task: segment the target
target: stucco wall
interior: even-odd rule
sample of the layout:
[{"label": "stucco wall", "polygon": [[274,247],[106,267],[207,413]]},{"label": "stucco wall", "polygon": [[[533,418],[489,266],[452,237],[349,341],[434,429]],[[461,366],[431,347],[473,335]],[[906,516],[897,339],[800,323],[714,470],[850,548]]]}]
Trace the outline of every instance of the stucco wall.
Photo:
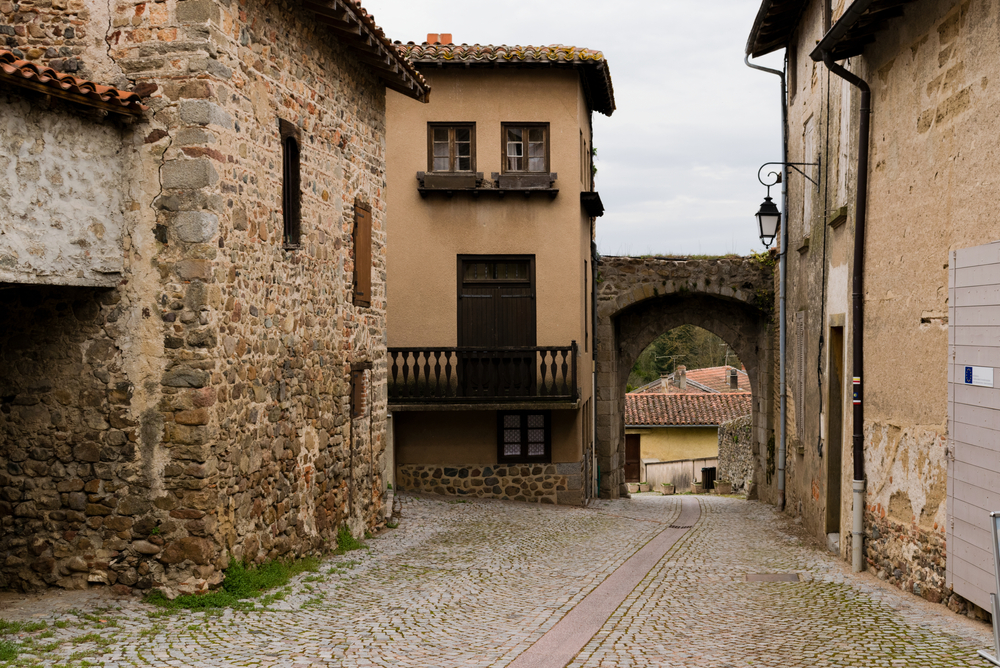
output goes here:
[{"label": "stucco wall", "polygon": [[[421,66],[434,91],[428,106],[391,92],[387,97],[389,171],[387,189],[389,254],[388,259],[388,346],[457,346],[458,333],[457,256],[461,254],[505,254],[535,256],[536,341],[538,346],[568,346],[573,340],[578,343],[577,374],[581,406],[591,395],[593,336],[589,301],[591,225],[581,206],[579,193],[590,184],[582,172],[581,133],[590,147],[590,113],[576,71],[513,68],[447,70]],[[505,196],[431,193],[421,198],[415,173],[428,170],[428,122],[475,123],[476,168],[492,188],[491,173],[502,171],[501,126],[503,122],[545,122],[549,124],[549,171],[557,173],[558,195],[509,193]],[[496,464],[496,413],[495,412],[394,413],[398,464],[458,466]],[[579,463],[583,457],[586,431],[582,409],[552,410],[552,463]]]},{"label": "stucco wall", "polygon": [[717,457],[718,451],[718,427],[694,427],[626,428],[625,434],[639,434],[641,458],[645,460],[664,461],[671,461],[687,459],[700,459]]},{"label": "stucco wall", "polygon": [[[998,146],[995,109],[1000,91],[993,80],[1000,58],[993,47],[1000,9],[996,0],[934,2],[919,0],[900,18],[891,19],[861,57],[851,59],[850,68],[870,83],[872,90],[869,201],[865,254],[865,383],[866,557],[875,572],[904,588],[936,601],[951,596],[943,580],[947,433],[947,271],[949,250],[990,242],[1000,237],[1000,223],[991,212],[1000,186],[987,178]],[[805,250],[800,230],[807,183],[794,175],[790,181],[790,248],[789,259],[789,332],[793,335],[795,312],[807,313],[805,395],[796,388],[795,340],[790,335],[790,391],[788,493],[790,511],[802,515],[805,525],[818,534],[824,533],[825,505],[837,498],[828,487],[827,452],[838,445],[842,448],[840,515],[841,553],[850,554],[851,407],[850,394],[850,279],[853,243],[859,94],[807,58],[821,32],[821,3],[815,2],[808,7],[795,39],[798,51],[797,91],[789,107],[790,161],[805,161],[803,130],[809,116],[816,117],[818,137],[830,136],[830,144],[814,143],[825,159],[820,192],[813,191],[815,216],[804,225],[811,238]],[[817,357],[830,370],[829,348],[819,351],[819,337],[840,324],[846,333],[843,442],[827,443],[829,395],[827,371],[820,388],[815,372]],[[832,210],[847,205],[847,223],[833,228],[819,212]],[[795,436],[799,418],[804,420],[804,438]]]},{"label": "stucco wall", "polygon": [[81,117],[79,110],[66,110],[66,105],[43,103],[42,96],[0,90],[0,141],[4,157],[0,169],[0,282],[114,287],[121,278],[124,265],[127,194],[122,187],[127,156],[122,144],[127,131],[114,122],[97,122],[92,118]]}]

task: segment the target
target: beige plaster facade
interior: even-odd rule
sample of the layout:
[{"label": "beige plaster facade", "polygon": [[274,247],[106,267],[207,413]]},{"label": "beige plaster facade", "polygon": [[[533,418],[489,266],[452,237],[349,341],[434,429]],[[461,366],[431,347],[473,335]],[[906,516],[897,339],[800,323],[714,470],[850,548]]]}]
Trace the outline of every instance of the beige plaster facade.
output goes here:
[{"label": "beige plaster facade", "polygon": [[[455,348],[460,342],[460,256],[515,256],[534,260],[533,304],[537,347],[576,345],[576,397],[568,400],[535,402],[497,399],[486,405],[448,405],[389,399],[393,417],[397,480],[410,480],[410,487],[457,493],[578,504],[585,500],[593,446],[592,398],[593,352],[592,304],[593,270],[591,251],[594,220],[581,205],[581,193],[591,191],[591,101],[586,97],[578,70],[558,67],[534,69],[519,66],[517,59],[489,68],[437,68],[418,52],[410,55],[435,91],[431,102],[425,106],[393,93],[387,99],[388,211],[388,343],[390,350],[411,347]],[[560,465],[560,477],[568,470],[572,480],[554,485],[558,494],[543,494],[544,489],[507,491],[508,486],[486,485],[474,471],[498,467],[498,411],[534,409],[551,415],[551,452],[543,463]],[[421,191],[417,172],[430,172],[428,132],[433,123],[473,125],[475,171],[482,175],[475,189],[447,192]],[[549,161],[546,172],[558,175],[546,188],[498,192],[505,186],[497,176],[504,172],[502,129],[504,123],[547,124]],[[455,492],[435,484],[420,483],[413,471],[434,466],[457,469],[469,474]],[[395,368],[390,361],[390,385]]]},{"label": "beige plaster facade", "polygon": [[640,434],[640,455],[643,460],[666,461],[713,458],[718,456],[718,426],[707,426],[703,427],[626,427],[625,434]]},{"label": "beige plaster facade", "polygon": [[[872,90],[868,205],[864,274],[864,354],[865,558],[868,569],[906,590],[961,610],[966,604],[945,582],[944,561],[957,558],[945,550],[948,437],[948,268],[950,251],[994,241],[1000,236],[1000,223],[993,212],[1000,186],[992,176],[1000,137],[995,109],[1000,100],[996,77],[1000,62],[994,39],[1000,20],[1000,3],[995,0],[919,0],[907,4],[903,17],[882,19],[873,42],[842,64],[869,84]],[[822,169],[807,168],[818,188],[793,172],[788,182],[788,394],[787,509],[817,536],[839,532],[841,555],[851,558],[852,404],[851,278],[853,267],[860,93],[809,55],[850,2],[804,1],[800,20],[777,34],[785,42],[758,52],[787,47],[788,161],[822,163]],[[775,480],[761,485],[762,497],[777,501]],[[758,24],[747,48],[751,52],[761,33]],[[778,3],[766,1],[761,16]]]}]

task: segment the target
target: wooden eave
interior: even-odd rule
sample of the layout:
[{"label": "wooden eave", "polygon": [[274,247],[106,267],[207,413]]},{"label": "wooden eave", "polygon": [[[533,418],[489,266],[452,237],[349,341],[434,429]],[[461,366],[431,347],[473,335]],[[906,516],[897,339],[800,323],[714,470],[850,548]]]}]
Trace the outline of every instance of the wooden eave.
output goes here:
[{"label": "wooden eave", "polygon": [[602,61],[598,63],[566,61],[543,58],[520,58],[507,60],[491,59],[478,60],[466,59],[444,60],[436,59],[422,60],[414,57],[413,62],[421,69],[428,68],[447,69],[494,69],[512,67],[520,69],[572,69],[579,73],[584,92],[592,110],[608,116],[612,115],[616,107],[607,64]]},{"label": "wooden eave", "polygon": [[751,57],[758,57],[786,47],[798,24],[806,4],[805,0],[763,0],[752,28],[746,47],[746,53]]},{"label": "wooden eave", "polygon": [[303,7],[312,13],[315,20],[336,35],[355,56],[359,61],[372,68],[387,88],[422,102],[428,102],[430,87],[412,64],[399,54],[391,42],[364,11],[343,0],[303,0]]},{"label": "wooden eave", "polygon": [[815,61],[822,61],[824,51],[829,51],[835,61],[838,61],[861,55],[867,45],[875,41],[875,34],[887,27],[890,21],[904,15],[905,6],[914,0],[855,0],[855,4],[850,7],[836,24],[830,29],[809,56]]}]

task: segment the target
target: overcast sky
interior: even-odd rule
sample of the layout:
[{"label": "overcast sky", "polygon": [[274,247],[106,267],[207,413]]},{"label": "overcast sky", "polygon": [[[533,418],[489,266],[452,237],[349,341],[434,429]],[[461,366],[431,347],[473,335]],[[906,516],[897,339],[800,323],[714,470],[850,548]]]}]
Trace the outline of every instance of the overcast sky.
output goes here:
[{"label": "overcast sky", "polygon": [[[477,3],[448,0],[363,0],[363,4],[392,40],[423,42],[428,33],[453,33],[455,43],[526,45],[563,44],[602,50],[608,60],[618,109],[610,118],[595,113],[594,144],[598,152],[596,185],[606,209],[596,228],[599,252],[608,255],[747,253],[763,249],[755,230],[755,213],[765,193],[755,174],[763,162],[780,160],[780,98],[778,77],[747,68],[743,62],[744,47],[761,0],[715,0],[695,2],[676,0],[544,0]],[[754,62],[780,69],[780,53]]]}]

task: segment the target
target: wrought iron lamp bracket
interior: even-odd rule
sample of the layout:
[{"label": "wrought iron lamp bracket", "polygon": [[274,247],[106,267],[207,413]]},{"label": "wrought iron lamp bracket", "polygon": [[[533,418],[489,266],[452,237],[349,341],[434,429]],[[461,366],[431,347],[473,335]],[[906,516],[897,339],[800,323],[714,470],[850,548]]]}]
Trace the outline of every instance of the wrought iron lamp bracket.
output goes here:
[{"label": "wrought iron lamp bracket", "polygon": [[[777,165],[790,167],[800,174],[806,179],[816,186],[817,192],[820,188],[819,175],[821,168],[821,157],[817,157],[817,162],[811,163],[777,162],[768,162],[763,164],[758,171],[758,179],[761,184],[768,188],[768,197],[769,195],[769,188],[781,182],[781,173],[777,171],[769,171],[766,176],[774,178],[770,183],[766,182],[761,175],[765,168],[772,165]],[[815,166],[817,169],[817,177],[815,180],[807,174],[799,167]]]}]

